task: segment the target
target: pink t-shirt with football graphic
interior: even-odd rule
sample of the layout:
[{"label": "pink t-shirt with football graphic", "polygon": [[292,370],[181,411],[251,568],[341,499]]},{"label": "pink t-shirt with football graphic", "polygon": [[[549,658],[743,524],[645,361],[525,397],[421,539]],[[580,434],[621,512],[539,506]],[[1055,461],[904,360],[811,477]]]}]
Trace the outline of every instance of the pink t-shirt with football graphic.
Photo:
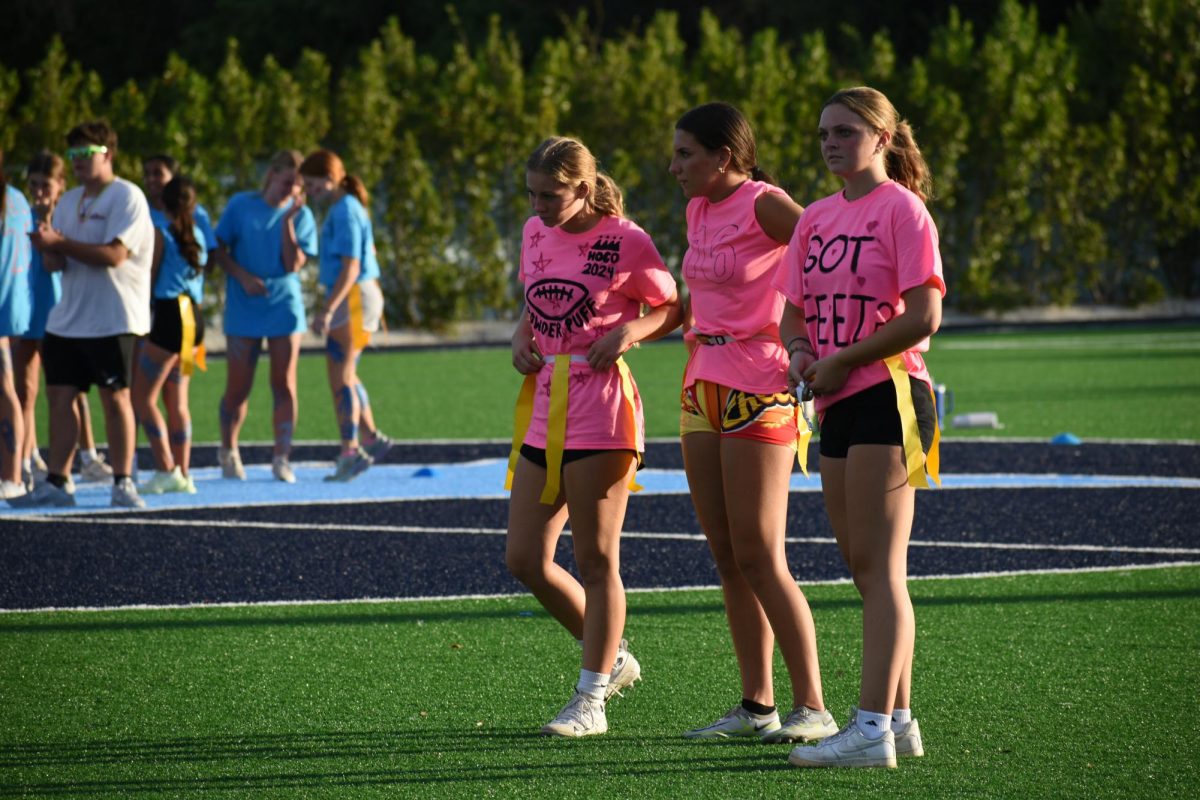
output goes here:
[{"label": "pink t-shirt with football graphic", "polygon": [[[606,215],[593,229],[577,235],[544,224],[538,217],[531,217],[524,226],[519,274],[525,290],[526,308],[537,347],[544,356],[585,356],[592,344],[620,324],[639,318],[642,304],[657,306],[669,300],[676,292],[675,282],[649,236],[631,220]],[[565,449],[645,449],[641,398],[634,386],[637,442],[629,442],[627,412],[618,368],[596,372],[584,361],[571,362]],[[529,446],[545,448],[552,368],[549,363],[537,373],[537,388],[530,425],[524,440]]]},{"label": "pink t-shirt with football graphic", "polygon": [[689,247],[683,261],[683,277],[689,289],[694,326],[684,337],[693,340],[697,333],[727,338],[724,345],[698,345],[691,355],[683,377],[685,388],[702,379],[757,395],[785,390],[788,359],[779,339],[778,324],[785,300],[772,283],[785,255],[786,247],[773,239],[759,226],[755,209],[758,198],[766,193],[786,194],[782,190],[766,182],[746,181],[727,197],[715,203],[703,197],[693,198],[686,208]]},{"label": "pink t-shirt with football graphic", "polygon": [[[841,191],[811,204],[801,215],[775,285],[805,316],[806,332],[818,358],[824,358],[872,334],[904,310],[903,292],[929,283],[946,295],[936,226],[921,199],[901,185],[889,180],[863,197],[848,202]],[[815,398],[817,411],[868,387],[890,379],[888,367],[881,361],[854,368],[840,391]],[[929,349],[928,337],[901,355],[909,374],[929,384],[931,379],[921,354]]]}]

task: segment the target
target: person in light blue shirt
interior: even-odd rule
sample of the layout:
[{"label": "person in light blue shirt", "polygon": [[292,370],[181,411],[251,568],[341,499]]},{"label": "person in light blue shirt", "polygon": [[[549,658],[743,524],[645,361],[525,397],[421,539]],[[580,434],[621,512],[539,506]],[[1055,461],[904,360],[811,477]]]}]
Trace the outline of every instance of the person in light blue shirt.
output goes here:
[{"label": "person in light blue shirt", "polygon": [[[143,185],[150,208],[151,218],[155,226],[163,231],[170,227],[170,221],[162,200],[162,193],[165,187],[180,172],[178,161],[168,154],[157,154],[143,159]],[[209,213],[202,204],[197,202],[193,214],[194,222],[202,230],[205,249],[210,252],[217,247],[217,241]]]},{"label": "person in light blue shirt", "polygon": [[326,476],[326,481],[350,481],[387,453],[392,441],[376,429],[366,389],[357,373],[357,363],[371,335],[381,325],[384,302],[379,283],[380,272],[368,208],[370,198],[360,178],[347,173],[341,160],[333,151],[321,149],[307,156],[300,168],[307,195],[316,202],[329,204],[321,232],[319,280],[325,299],[312,321],[313,332],[326,335],[327,369],[342,446],[333,475]]},{"label": "person in light blue shirt", "polygon": [[298,151],[286,150],[275,154],[270,160],[263,190],[259,192],[241,192],[230,199],[215,230],[219,245],[212,258],[226,273],[226,305],[224,315],[227,355],[227,385],[219,409],[222,442],[218,453],[224,478],[244,479],[245,474],[238,448],[238,436],[245,419],[263,337],[267,338],[274,412],[274,453],[272,471],[277,480],[291,483],[296,480],[288,459],[298,410],[296,373],[301,339],[306,323],[299,271],[318,252],[317,233],[313,213],[306,207],[298,171],[302,159]]},{"label": "person in light blue shirt", "polygon": [[[141,345],[133,389],[134,410],[147,438],[155,465],[155,474],[139,489],[144,495],[173,492],[196,493],[196,487],[190,474],[191,420],[188,398],[191,374],[195,366],[203,364],[204,317],[200,314],[207,254],[203,231],[192,216],[196,207],[196,191],[191,181],[183,176],[175,176],[159,194],[169,226],[158,229],[152,294],[153,320],[150,332]],[[157,406],[161,392],[168,415],[165,422]]]},{"label": "person in light blue shirt", "polygon": [[[33,247],[28,284],[32,305],[29,328],[13,344],[17,393],[24,413],[24,442],[22,446],[22,477],[27,487],[47,477],[48,467],[38,448],[36,418],[36,408],[41,386],[42,362],[40,349],[50,311],[61,299],[61,272],[45,269],[41,251]],[[36,222],[49,221],[60,197],[66,191],[65,164],[63,157],[43,149],[32,157],[26,168],[27,188]],[[112,469],[96,449],[87,398],[81,395],[76,402],[76,415],[79,419],[78,454],[80,461],[80,478],[86,481],[108,481],[112,479]]]},{"label": "person in light blue shirt", "polygon": [[0,497],[6,500],[21,497],[27,493],[21,474],[21,446],[24,441],[24,416],[15,386],[11,341],[28,329],[31,311],[28,277],[32,249],[29,235],[34,230],[33,217],[29,204],[19,191],[8,185],[3,166],[3,151],[0,149]]}]

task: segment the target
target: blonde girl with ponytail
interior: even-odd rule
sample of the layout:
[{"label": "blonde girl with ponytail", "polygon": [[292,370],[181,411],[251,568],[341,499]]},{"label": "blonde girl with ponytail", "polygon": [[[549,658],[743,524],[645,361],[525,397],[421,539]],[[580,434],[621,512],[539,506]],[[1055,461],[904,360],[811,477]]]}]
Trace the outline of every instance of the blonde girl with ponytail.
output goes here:
[{"label": "blonde girl with ponytail", "polygon": [[883,93],[865,86],[835,92],[822,109],[818,131],[822,157],[844,186],[840,192],[811,204],[800,218],[776,285],[787,299],[779,328],[789,359],[788,379],[798,394],[813,393],[820,422],[821,479],[826,509],[838,544],[863,601],[863,652],[859,701],[844,728],[815,746],[794,748],[788,759],[796,766],[896,767],[897,758],[923,756],[923,740],[912,710],[911,683],[916,622],[907,588],[907,555],[915,508],[915,488],[937,480],[937,425],[929,373],[922,357],[940,324],[945,288],[936,227],[924,203],[933,195],[930,173],[910,128]]},{"label": "blonde girl with ponytail", "polygon": [[[577,139],[553,136],[537,147],[526,163],[526,184],[532,212],[523,229],[518,277],[524,288],[525,309],[512,341],[512,364],[525,378],[517,408],[507,484],[511,489],[506,550],[507,567],[580,645],[581,669],[570,700],[541,730],[544,735],[577,737],[607,732],[606,703],[640,677],[640,666],[624,641],[626,602],[619,570],[619,540],[629,493],[645,447],[641,401],[622,354],[639,342],[660,337],[678,325],[681,317],[675,283],[649,235],[626,217],[619,185],[598,169],[593,154]],[[554,561],[555,547],[569,516],[579,580]]]}]

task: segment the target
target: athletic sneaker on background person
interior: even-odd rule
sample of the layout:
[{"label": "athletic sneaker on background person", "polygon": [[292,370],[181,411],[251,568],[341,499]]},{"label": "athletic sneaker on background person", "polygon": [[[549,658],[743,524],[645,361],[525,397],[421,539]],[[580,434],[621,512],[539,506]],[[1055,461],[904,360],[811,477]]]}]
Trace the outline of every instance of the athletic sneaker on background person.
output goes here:
[{"label": "athletic sneaker on background person", "polygon": [[[799,440],[801,418],[787,384],[787,356],[779,340],[778,320],[785,300],[772,285],[801,209],[759,166],[752,126],[733,105],[711,102],[686,112],[676,124],[670,170],[689,199],[686,213],[689,247],[683,260],[683,276],[691,295],[684,336],[689,352],[681,399],[681,443],[692,500],[720,576],[730,631],[741,677],[742,702],[716,722],[685,732],[687,738],[754,736],[773,742],[812,741],[838,730],[823,701],[815,632],[811,611],[789,568],[784,546],[790,476],[799,446],[806,457],[807,439]],[[776,711],[772,676],[774,645],[777,640],[790,674],[792,706],[782,724]]]},{"label": "athletic sneaker on background person", "polygon": [[[648,234],[624,216],[622,194],[613,180],[598,170],[592,153],[578,140],[555,136],[541,143],[526,162],[526,182],[533,215],[524,225],[518,277],[524,286],[525,309],[512,340],[512,365],[526,377],[518,403],[507,485],[511,487],[506,548],[507,567],[582,647],[582,665],[572,698],[541,732],[570,738],[607,732],[606,701],[639,678],[640,665],[623,639],[627,604],[619,570],[619,543],[629,492],[644,449],[643,415],[640,397],[622,354],[639,342],[660,337],[677,326],[681,317],[675,283]],[[554,552],[569,514],[579,580],[554,561]]]},{"label": "athletic sneaker on background person", "polygon": [[796,766],[894,767],[899,755],[920,756],[924,751],[919,727],[911,716],[915,620],[907,586],[907,556],[914,514],[916,486],[928,486],[926,471],[937,480],[937,427],[931,379],[922,357],[939,326],[945,289],[936,227],[924,203],[932,194],[930,173],[909,126],[883,94],[866,86],[837,91],[823,106],[818,129],[822,155],[830,171],[842,179],[844,190],[809,205],[800,219],[775,284],[788,299],[779,328],[790,357],[789,384],[806,386],[813,392],[821,430],[820,446],[822,490],[834,535],[863,601],[862,669],[859,702],[842,730],[814,746],[793,748],[788,760]]},{"label": "athletic sneaker on background person", "polygon": [[366,389],[356,368],[371,334],[379,329],[385,304],[379,282],[380,270],[377,258],[366,187],[358,177],[347,173],[339,156],[328,150],[316,150],[299,166],[306,193],[315,202],[328,205],[320,237],[319,278],[324,297],[310,324],[314,333],[326,336],[326,367],[342,446],[332,474],[325,477],[325,481],[350,482],[374,463],[373,451],[383,457],[392,442],[377,430]]},{"label": "athletic sneaker on background person", "polygon": [[218,456],[224,478],[246,478],[238,445],[264,337],[267,341],[273,409],[274,448],[271,473],[278,480],[292,484],[296,480],[289,459],[298,411],[297,372],[301,336],[307,327],[299,271],[310,257],[318,256],[317,233],[313,214],[306,205],[298,170],[303,158],[294,150],[282,150],[271,158],[262,191],[245,191],[232,196],[215,229],[219,245],[212,255],[214,263],[226,271],[224,325],[226,339],[227,383],[219,408],[221,443]]},{"label": "athletic sneaker on background person", "polygon": [[114,174],[117,134],[105,121],[91,121],[75,127],[67,136],[69,160],[81,185],[67,192],[55,209],[51,222],[39,223],[31,241],[42,253],[44,267],[62,272],[62,297],[48,315],[43,350],[50,415],[50,454],[47,479],[29,495],[33,504],[69,505],[74,502],[70,471],[79,425],[76,402],[94,383],[99,389],[104,408],[114,484],[111,499],[113,506],[143,507],[132,479],[136,431],[129,389],[135,340],[149,331],[151,274],[155,236],[145,197],[135,185]]},{"label": "athletic sneaker on background person", "polygon": [[[141,344],[133,389],[134,409],[148,440],[156,472],[140,489],[146,494],[173,492],[196,493],[196,488],[190,472],[191,436],[191,417],[188,398],[191,375],[197,363],[197,352],[202,350],[205,327],[201,307],[207,251],[202,230],[193,217],[196,201],[195,186],[185,176],[175,176],[160,194],[168,226],[156,229],[157,242],[154,269],[152,330]],[[166,421],[157,407],[160,393],[163,397],[167,413]]]}]

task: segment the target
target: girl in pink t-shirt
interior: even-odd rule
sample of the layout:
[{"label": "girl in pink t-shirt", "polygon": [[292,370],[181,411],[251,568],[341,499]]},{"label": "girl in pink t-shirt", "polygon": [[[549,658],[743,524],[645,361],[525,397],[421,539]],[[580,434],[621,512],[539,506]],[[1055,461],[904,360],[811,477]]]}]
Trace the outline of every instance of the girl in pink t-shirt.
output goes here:
[{"label": "girl in pink t-shirt", "polygon": [[[647,233],[623,216],[622,193],[612,179],[597,170],[595,159],[582,142],[557,136],[542,143],[528,159],[526,178],[533,215],[524,226],[519,274],[525,290],[525,312],[513,337],[513,366],[527,378],[518,407],[514,451],[510,463],[511,496],[506,554],[508,568],[582,645],[582,668],[573,698],[541,732],[570,738],[607,732],[606,700],[638,679],[641,667],[624,644],[625,598],[619,571],[619,540],[630,486],[644,448],[641,400],[621,355],[636,343],[664,335],[678,325],[681,319],[675,283]],[[555,546],[569,516],[581,583],[554,561]]]},{"label": "girl in pink t-shirt", "polygon": [[[787,356],[779,338],[778,323],[784,300],[772,284],[801,209],[758,168],[753,131],[741,112],[726,103],[710,103],[690,110],[676,123],[671,170],[687,196],[688,247],[682,271],[690,293],[689,330],[684,334],[690,353],[682,390],[681,443],[693,503],[720,575],[742,686],[742,701],[715,722],[685,732],[687,738],[759,737],[768,741],[816,740],[838,729],[823,703],[814,625],[809,605],[790,573],[784,547],[789,482],[797,444],[797,408],[786,382]],[[792,710],[782,725],[775,707],[772,676],[773,650],[777,639],[791,678]]]},{"label": "girl in pink t-shirt", "polygon": [[776,285],[788,299],[779,327],[790,357],[789,382],[812,391],[821,420],[820,467],[825,505],[838,543],[863,601],[863,667],[858,711],[838,733],[814,747],[796,747],[788,759],[797,766],[895,766],[897,756],[923,756],[920,729],[911,715],[911,679],[915,622],[907,587],[907,553],[914,512],[914,485],[924,485],[925,459],[934,440],[936,421],[928,374],[921,355],[940,323],[944,287],[936,228],[923,203],[931,193],[930,173],[907,124],[883,94],[864,86],[839,91],[823,106],[819,127],[822,154],[830,170],[844,181],[844,190],[810,205],[797,226]]}]

